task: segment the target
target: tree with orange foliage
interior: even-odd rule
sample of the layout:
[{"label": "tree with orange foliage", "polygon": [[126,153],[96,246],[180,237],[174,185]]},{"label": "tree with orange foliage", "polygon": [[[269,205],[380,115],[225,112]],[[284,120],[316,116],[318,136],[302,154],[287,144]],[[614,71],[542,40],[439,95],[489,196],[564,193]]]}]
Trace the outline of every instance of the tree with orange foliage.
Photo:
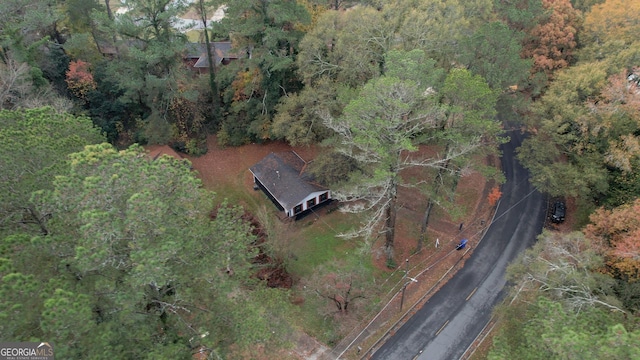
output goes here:
[{"label": "tree with orange foliage", "polygon": [[592,239],[600,242],[600,252],[604,255],[607,269],[614,276],[630,282],[640,280],[640,218],[638,215],[640,212],[640,199],[636,199],[633,203],[620,206],[611,210],[607,210],[603,208],[598,209],[590,216],[591,224],[587,225],[584,231],[586,236]]},{"label": "tree with orange foliage", "polygon": [[495,186],[488,195],[487,199],[488,203],[492,206],[496,205],[502,194],[499,187]]},{"label": "tree with orange foliage", "polygon": [[90,90],[96,90],[96,83],[90,70],[90,64],[81,60],[80,60],[70,62],[69,69],[66,73],[66,82],[69,90],[77,97],[86,102],[86,96]]},{"label": "tree with orange foliage", "polygon": [[580,12],[574,9],[569,0],[542,0],[543,7],[548,11],[548,17],[529,31],[528,38],[523,47],[523,57],[534,59],[533,72],[543,72],[549,75],[555,70],[562,68],[567,67],[573,58],[573,52],[577,44],[575,36],[580,25],[581,19]]}]

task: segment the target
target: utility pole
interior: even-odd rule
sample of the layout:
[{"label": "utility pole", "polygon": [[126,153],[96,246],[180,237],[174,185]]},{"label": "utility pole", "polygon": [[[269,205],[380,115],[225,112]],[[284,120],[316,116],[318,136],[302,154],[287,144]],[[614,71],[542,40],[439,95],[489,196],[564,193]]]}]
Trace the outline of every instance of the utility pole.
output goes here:
[{"label": "utility pole", "polygon": [[402,311],[404,301],[405,293],[407,287],[410,282],[416,282],[417,284],[417,280],[408,276],[409,266],[409,261],[410,260],[406,259],[406,270],[403,279],[404,282],[401,295],[400,312]]},{"label": "utility pole", "polygon": [[402,311],[403,304],[404,300],[405,292],[407,286],[407,282],[406,279],[408,275],[409,267],[409,260],[408,257],[405,261],[406,267],[405,273],[403,279],[404,284],[402,290],[400,307],[400,311]]},{"label": "utility pole", "polygon": [[406,281],[403,286],[402,291],[400,307],[400,313],[402,310],[404,300],[405,292],[405,291],[408,284]]}]

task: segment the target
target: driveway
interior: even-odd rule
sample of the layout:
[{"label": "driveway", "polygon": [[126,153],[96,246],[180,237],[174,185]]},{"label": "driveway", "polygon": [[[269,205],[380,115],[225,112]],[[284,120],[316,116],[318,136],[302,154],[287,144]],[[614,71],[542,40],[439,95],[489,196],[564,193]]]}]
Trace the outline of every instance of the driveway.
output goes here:
[{"label": "driveway", "polygon": [[371,359],[402,360],[406,359],[437,360],[459,359],[490,319],[493,307],[505,297],[505,268],[523,251],[534,243],[544,224],[546,205],[544,197],[533,188],[528,181],[528,173],[515,158],[515,149],[521,144],[522,136],[517,130],[508,133],[512,140],[503,146],[502,166],[507,181],[502,187],[502,196],[493,221],[482,240],[466,262],[464,267],[449,281],[391,337],[372,355]]}]

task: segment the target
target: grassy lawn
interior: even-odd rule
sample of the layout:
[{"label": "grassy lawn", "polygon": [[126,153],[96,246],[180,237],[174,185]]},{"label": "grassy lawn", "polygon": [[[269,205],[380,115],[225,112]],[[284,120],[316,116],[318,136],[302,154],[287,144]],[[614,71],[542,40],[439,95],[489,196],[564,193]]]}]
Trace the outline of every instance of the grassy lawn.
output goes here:
[{"label": "grassy lawn", "polygon": [[296,260],[291,263],[290,270],[299,276],[303,277],[312,275],[313,268],[333,260],[346,259],[350,253],[353,256],[355,245],[355,240],[338,237],[338,234],[350,230],[352,226],[349,222],[349,217],[339,212],[335,212],[331,214],[325,214],[321,217],[316,217],[311,215],[298,221],[295,225],[295,230],[293,237],[290,241],[290,249],[295,256]]}]

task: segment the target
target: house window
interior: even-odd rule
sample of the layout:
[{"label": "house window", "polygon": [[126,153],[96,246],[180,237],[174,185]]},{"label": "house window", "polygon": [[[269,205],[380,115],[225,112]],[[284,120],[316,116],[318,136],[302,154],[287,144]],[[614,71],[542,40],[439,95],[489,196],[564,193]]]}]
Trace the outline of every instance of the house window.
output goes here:
[{"label": "house window", "polygon": [[319,202],[323,202],[327,200],[328,198],[328,192],[326,192],[322,194],[319,197]]},{"label": "house window", "polygon": [[293,211],[294,213],[294,215],[299,213],[302,212],[302,206],[304,205],[300,204],[296,206],[295,206]]},{"label": "house window", "polygon": [[316,198],[314,198],[307,201],[307,208],[309,208],[313,207],[316,203]]}]

